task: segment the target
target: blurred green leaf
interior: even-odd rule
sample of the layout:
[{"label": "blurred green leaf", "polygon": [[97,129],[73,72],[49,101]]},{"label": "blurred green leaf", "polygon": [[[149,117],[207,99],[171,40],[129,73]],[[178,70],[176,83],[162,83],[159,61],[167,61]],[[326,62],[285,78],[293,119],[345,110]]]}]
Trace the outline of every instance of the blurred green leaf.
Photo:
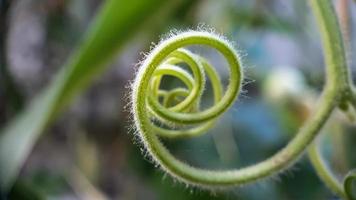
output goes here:
[{"label": "blurred green leaf", "polygon": [[156,14],[159,9],[165,9],[165,4],[170,4],[178,1],[151,0],[149,1],[139,0],[110,0],[106,1],[78,49],[68,61],[64,68],[59,72],[53,81],[18,117],[5,127],[0,136],[0,189],[4,192],[8,191],[19,173],[20,169],[26,158],[40,134],[59,112],[74,96],[87,87],[94,77],[104,70],[105,62],[109,60],[115,53],[135,32],[142,25],[150,21],[149,19],[152,15]]}]

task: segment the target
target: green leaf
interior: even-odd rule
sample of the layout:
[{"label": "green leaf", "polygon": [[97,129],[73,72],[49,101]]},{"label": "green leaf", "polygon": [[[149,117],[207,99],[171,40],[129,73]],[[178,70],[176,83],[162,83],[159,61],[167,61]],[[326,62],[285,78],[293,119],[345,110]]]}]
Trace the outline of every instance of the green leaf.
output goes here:
[{"label": "green leaf", "polygon": [[95,20],[85,36],[77,51],[70,57],[68,61],[48,87],[36,98],[32,102],[20,115],[4,128],[0,136],[0,191],[7,192],[14,182],[26,158],[37,139],[47,126],[63,108],[67,104],[81,91],[85,89],[93,79],[96,76],[105,70],[105,64],[115,53],[135,32],[142,25],[153,15],[166,4],[172,1],[158,0],[107,0],[104,4]]}]

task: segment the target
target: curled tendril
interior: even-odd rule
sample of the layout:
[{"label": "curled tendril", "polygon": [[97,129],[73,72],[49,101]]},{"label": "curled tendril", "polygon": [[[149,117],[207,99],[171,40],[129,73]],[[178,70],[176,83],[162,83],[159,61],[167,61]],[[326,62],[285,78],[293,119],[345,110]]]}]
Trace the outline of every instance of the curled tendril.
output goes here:
[{"label": "curled tendril", "polygon": [[[311,113],[293,139],[282,149],[271,157],[254,165],[239,169],[223,170],[212,170],[197,168],[181,161],[172,155],[161,142],[159,137],[166,137],[170,138],[199,136],[204,133],[215,124],[221,114],[225,112],[233,103],[241,91],[243,76],[239,56],[227,40],[213,33],[202,31],[189,31],[174,35],[159,43],[147,56],[140,67],[132,86],[132,113],[137,131],[147,151],[152,158],[163,170],[179,180],[189,184],[210,188],[250,183],[279,173],[298,160],[305,150],[313,141],[333,111],[344,102],[348,103],[356,107],[356,91],[350,77],[339,27],[333,6],[330,0],[310,0],[310,4],[320,30],[325,53],[326,81],[321,97]],[[221,53],[228,63],[230,76],[229,84],[224,92],[217,73],[207,60],[185,49],[188,45],[203,45],[214,49]],[[213,87],[214,99],[214,105],[207,109],[201,109],[200,103],[204,88],[206,77],[210,79]],[[336,193],[346,199],[352,199],[352,183],[355,178],[355,171],[346,176],[343,189],[336,184]],[[168,90],[164,90],[160,88],[162,77],[168,75],[178,79],[186,86]],[[322,166],[317,171],[329,178],[328,170],[324,171],[325,165],[317,155],[314,160]],[[189,71],[180,67],[181,62],[189,67]],[[325,180],[326,184],[332,183],[335,179]],[[319,154],[311,148],[311,153]]]},{"label": "curled tendril", "polygon": [[[156,46],[143,62],[137,74],[132,87],[132,109],[135,125],[145,147],[155,162],[159,164],[161,168],[179,180],[191,184],[206,187],[236,185],[252,182],[279,172],[297,160],[306,147],[310,143],[333,109],[336,105],[334,100],[336,94],[333,89],[327,88],[316,111],[292,141],[283,149],[267,160],[245,168],[221,171],[195,168],[175,158],[159,140],[159,136],[172,138],[177,137],[196,136],[204,133],[215,123],[219,116],[231,106],[237,97],[241,89],[243,77],[239,56],[227,40],[212,33],[201,31],[188,31],[171,37]],[[224,93],[217,74],[214,69],[205,59],[182,48],[191,45],[204,45],[215,49],[223,55],[229,65],[230,81]],[[199,104],[205,85],[205,72],[212,83],[214,95],[214,105],[207,109],[201,110]],[[185,87],[168,90],[160,90],[160,83],[164,75],[174,76],[184,83]],[[179,67],[179,63],[185,63],[190,69],[191,73]]]},{"label": "curled tendril", "polygon": [[[228,41],[221,37],[215,34],[202,31],[189,31],[172,37],[160,43],[147,57],[140,68],[133,85],[133,109],[134,119],[139,132],[146,147],[156,161],[164,168],[173,175],[191,183],[199,183],[203,184],[204,180],[193,180],[202,178],[191,177],[189,174],[183,174],[186,168],[203,172],[179,161],[175,159],[161,143],[157,136],[172,138],[197,136],[206,133],[215,123],[219,116],[225,112],[234,102],[240,92],[243,79],[243,74],[239,57],[237,53]],[[202,45],[213,48],[222,54],[226,60],[229,66],[230,80],[225,92],[223,94],[223,88],[217,72],[206,59],[183,48],[190,45]],[[214,102],[211,107],[203,110],[200,107],[200,101],[205,87],[206,78],[210,79],[214,96]],[[161,78],[166,75],[175,77],[183,82],[186,87],[181,87],[170,90],[164,90],[160,89]],[[188,71],[178,65],[183,63],[189,67]],[[179,173],[175,168],[180,165]]]}]

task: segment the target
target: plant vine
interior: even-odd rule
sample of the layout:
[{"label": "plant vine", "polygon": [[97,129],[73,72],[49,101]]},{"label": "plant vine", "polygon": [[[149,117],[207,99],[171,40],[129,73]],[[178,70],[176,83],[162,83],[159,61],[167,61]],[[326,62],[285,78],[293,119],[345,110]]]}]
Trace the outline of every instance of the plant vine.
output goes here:
[{"label": "plant vine", "polygon": [[[224,186],[239,185],[254,182],[279,173],[297,161],[307,148],[311,145],[309,153],[312,162],[321,178],[332,190],[342,198],[352,200],[356,198],[352,194],[352,183],[356,176],[355,171],[351,172],[346,176],[343,187],[330,173],[320,155],[314,140],[335,109],[340,108],[346,111],[352,107],[356,109],[356,93],[350,75],[349,69],[347,65],[343,41],[338,22],[331,0],[310,0],[310,4],[320,30],[324,50],[326,70],[326,83],[316,107],[292,140],[282,149],[271,157],[259,163],[241,169],[223,170],[212,170],[197,168],[179,160],[171,154],[167,148],[161,143],[159,137],[175,138],[180,137],[191,137],[203,134],[214,125],[216,121],[234,102],[240,93],[244,75],[240,58],[238,54],[228,40],[214,33],[203,31],[188,31],[173,35],[167,39],[160,42],[147,56],[141,65],[132,86],[132,111],[135,125],[138,133],[146,149],[154,161],[166,172],[183,182],[205,188],[220,188]],[[208,60],[183,48],[192,45],[202,45],[217,50],[226,60],[228,64],[230,77],[228,86],[224,92],[217,73]],[[200,103],[202,94],[205,87],[206,78],[209,78],[213,88],[214,100],[213,106],[207,109],[201,109]],[[175,77],[184,83],[185,87],[181,87],[170,90],[159,89],[163,76],[167,75]],[[188,70],[179,66],[183,63],[190,68]]]}]

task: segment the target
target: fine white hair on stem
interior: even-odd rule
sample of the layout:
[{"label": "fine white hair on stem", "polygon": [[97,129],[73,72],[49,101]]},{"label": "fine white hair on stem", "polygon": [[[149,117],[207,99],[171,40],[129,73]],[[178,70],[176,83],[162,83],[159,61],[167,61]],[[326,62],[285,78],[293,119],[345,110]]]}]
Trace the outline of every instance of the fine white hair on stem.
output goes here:
[{"label": "fine white hair on stem", "polygon": [[[160,141],[160,137],[174,138],[198,136],[207,132],[214,124],[219,117],[231,107],[241,93],[243,85],[250,81],[243,82],[245,75],[241,59],[243,53],[239,52],[236,45],[211,27],[200,24],[196,30],[191,30],[182,31],[174,30],[163,36],[158,44],[152,44],[150,53],[144,53],[132,87],[132,113],[137,135],[140,137],[146,155],[149,155],[153,162],[173,178],[188,185],[213,191],[234,186],[240,186],[258,181],[278,178],[281,173],[291,173],[287,169],[300,159],[306,149],[314,146],[314,140],[332,113],[337,107],[344,108],[348,105],[356,107],[355,87],[352,81],[347,62],[339,25],[331,0],[310,0],[310,4],[317,21],[321,36],[325,56],[326,76],[326,82],[321,97],[313,110],[302,126],[286,146],[267,159],[244,168],[227,170],[210,170],[194,167],[176,158]],[[356,179],[356,171],[349,172],[345,177],[343,185],[336,181],[321,159],[317,152],[312,151],[310,158],[320,177],[334,193],[345,199],[354,199],[352,182]],[[219,51],[227,61],[229,68],[229,83],[226,90],[221,89],[220,80],[209,62],[201,56],[184,48],[190,45],[199,45],[212,47]],[[207,109],[201,110],[199,105],[205,86],[206,76],[213,81],[214,105]],[[185,87],[174,90],[161,90],[159,86],[163,75],[174,76],[184,82]],[[179,63],[185,63],[190,69],[190,73],[183,69],[175,70],[164,66],[173,65],[175,69],[179,68]],[[174,96],[184,97],[181,101],[175,102]],[[164,126],[158,126],[153,120],[160,120]],[[174,129],[181,126],[187,126],[187,129]],[[163,98],[163,102],[158,101],[161,95]],[[180,126],[170,126],[175,123]]]}]

